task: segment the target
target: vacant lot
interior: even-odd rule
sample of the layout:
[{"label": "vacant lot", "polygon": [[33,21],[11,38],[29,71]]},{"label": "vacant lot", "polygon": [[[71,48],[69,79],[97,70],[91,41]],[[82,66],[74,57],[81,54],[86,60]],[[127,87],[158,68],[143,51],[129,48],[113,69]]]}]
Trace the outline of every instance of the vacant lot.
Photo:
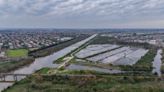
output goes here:
[{"label": "vacant lot", "polygon": [[26,57],[28,54],[28,50],[24,49],[18,49],[14,50],[8,50],[6,53],[8,57],[16,58],[17,57]]}]

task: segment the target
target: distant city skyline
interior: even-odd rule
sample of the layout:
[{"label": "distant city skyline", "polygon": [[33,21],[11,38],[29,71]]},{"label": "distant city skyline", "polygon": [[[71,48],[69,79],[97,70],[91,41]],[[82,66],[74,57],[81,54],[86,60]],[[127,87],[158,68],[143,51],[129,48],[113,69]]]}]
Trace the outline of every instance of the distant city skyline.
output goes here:
[{"label": "distant city skyline", "polygon": [[0,0],[0,28],[82,28],[86,29],[87,28],[164,28],[164,0]]}]

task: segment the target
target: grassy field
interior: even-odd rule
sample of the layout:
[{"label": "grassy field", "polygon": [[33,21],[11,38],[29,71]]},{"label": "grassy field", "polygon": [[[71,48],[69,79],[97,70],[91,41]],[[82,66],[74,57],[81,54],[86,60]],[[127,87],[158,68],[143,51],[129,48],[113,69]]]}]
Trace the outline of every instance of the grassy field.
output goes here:
[{"label": "grassy field", "polygon": [[7,50],[6,54],[7,54],[8,57],[16,58],[19,57],[26,57],[28,54],[28,50],[24,49],[17,49],[15,50]]},{"label": "grassy field", "polygon": [[118,40],[116,39],[111,37],[107,37],[101,36],[100,35],[96,37],[95,40],[94,40],[89,44],[111,44],[116,42]]},{"label": "grassy field", "polygon": [[51,69],[49,68],[43,68],[37,71],[36,72],[36,73],[41,74],[48,74],[48,71]]},{"label": "grassy field", "polygon": [[[45,76],[37,75],[24,79],[17,83],[12,87],[11,87],[4,91],[2,92],[163,92],[164,90],[164,82],[159,80],[155,77],[149,76],[123,76],[105,75],[97,75],[94,77],[78,77],[74,76],[70,77],[66,76],[55,76],[57,75]],[[74,74],[81,73],[88,74],[92,72],[86,71],[78,71],[80,72],[74,71],[67,71],[67,73]]]},{"label": "grassy field", "polygon": [[78,48],[72,51],[65,56],[60,58],[59,59],[54,61],[54,63],[58,64],[62,63],[64,58],[68,56],[74,55],[75,54],[86,47],[94,40],[95,40],[96,37],[86,43],[82,45]]}]

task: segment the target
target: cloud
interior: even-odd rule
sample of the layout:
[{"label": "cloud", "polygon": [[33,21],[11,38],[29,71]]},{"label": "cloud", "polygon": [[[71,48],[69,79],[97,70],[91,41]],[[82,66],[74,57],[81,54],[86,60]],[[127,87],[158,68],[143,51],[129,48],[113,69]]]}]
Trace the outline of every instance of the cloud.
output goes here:
[{"label": "cloud", "polygon": [[[16,15],[20,13],[21,14],[38,15],[42,16],[43,15],[56,15],[72,14],[77,14],[81,13],[88,14],[104,15],[119,14],[124,14],[129,13],[134,14],[139,14],[143,12],[151,13],[155,12],[156,13],[155,9],[160,9],[164,8],[163,3],[164,5],[164,0],[0,0],[0,9],[4,14],[9,14]],[[150,11],[150,9],[153,10],[155,11]],[[139,12],[136,12],[137,11]]]},{"label": "cloud", "polygon": [[105,21],[114,21],[121,22],[127,20],[125,21],[130,21],[147,18],[149,19],[154,18],[158,19],[159,18],[163,18],[164,12],[164,0],[0,0],[0,16],[1,16],[0,20],[5,20],[3,19],[9,18],[11,19],[17,17],[16,20],[17,18],[24,19],[22,18],[28,19],[28,17],[30,17],[30,21],[36,18],[36,17],[41,20],[42,19],[48,19],[48,20],[52,19],[56,19],[62,21],[67,18],[69,18],[69,21],[81,21],[90,20],[95,21],[97,20],[102,22]]}]

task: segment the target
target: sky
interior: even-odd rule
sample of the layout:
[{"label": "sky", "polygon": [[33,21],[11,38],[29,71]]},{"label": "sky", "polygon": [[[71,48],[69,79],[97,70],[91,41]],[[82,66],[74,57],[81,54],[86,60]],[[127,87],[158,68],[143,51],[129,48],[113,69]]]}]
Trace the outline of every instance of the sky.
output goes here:
[{"label": "sky", "polygon": [[0,0],[0,28],[164,28],[164,0]]}]

